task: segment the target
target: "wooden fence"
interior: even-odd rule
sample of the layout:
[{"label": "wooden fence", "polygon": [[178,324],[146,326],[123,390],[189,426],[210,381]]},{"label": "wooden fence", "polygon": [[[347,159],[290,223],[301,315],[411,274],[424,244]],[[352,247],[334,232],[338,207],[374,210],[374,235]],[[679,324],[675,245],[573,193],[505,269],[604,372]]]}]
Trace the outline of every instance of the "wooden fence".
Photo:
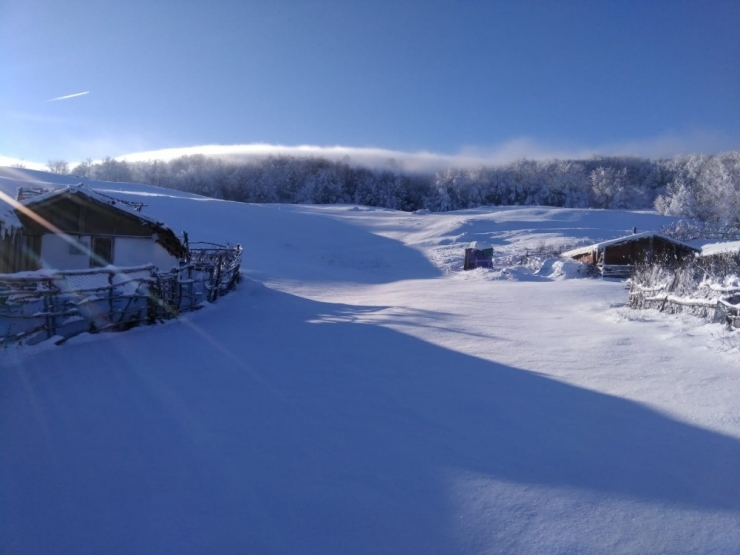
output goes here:
[{"label": "wooden fence", "polygon": [[202,307],[205,302],[212,302],[232,289],[239,280],[242,248],[210,245],[190,249],[188,258],[177,268],[165,273],[157,272],[153,265],[124,268],[109,267],[74,271],[43,271],[0,275],[0,345],[16,342],[34,343],[54,337],[60,343],[80,333],[127,329],[142,324],[151,324],[175,317],[181,313]]},{"label": "wooden fence", "polygon": [[724,323],[730,328],[740,328],[740,288],[727,288],[714,285],[703,285],[698,288],[695,296],[679,296],[672,293],[677,280],[654,287],[648,287],[635,283],[630,283],[629,300],[629,307],[636,309],[646,309],[651,308],[671,313],[688,312],[715,322]]}]

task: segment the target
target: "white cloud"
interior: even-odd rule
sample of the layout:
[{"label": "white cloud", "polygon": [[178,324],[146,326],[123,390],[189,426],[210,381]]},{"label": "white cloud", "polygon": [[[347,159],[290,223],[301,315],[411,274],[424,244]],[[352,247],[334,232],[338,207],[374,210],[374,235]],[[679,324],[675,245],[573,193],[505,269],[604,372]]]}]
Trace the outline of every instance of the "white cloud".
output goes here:
[{"label": "white cloud", "polygon": [[48,168],[43,164],[28,161],[21,159],[0,155],[0,167],[19,167],[36,170],[47,170]]},{"label": "white cloud", "polygon": [[130,161],[169,160],[185,155],[199,154],[235,160],[250,160],[263,158],[270,155],[282,155],[300,157],[319,157],[337,161],[344,161],[350,164],[378,168],[397,169],[410,172],[423,171],[435,171],[451,167],[472,167],[502,164],[526,157],[539,159],[566,156],[566,152],[559,152],[539,147],[527,139],[520,139],[492,149],[466,148],[455,154],[448,154],[425,151],[408,152],[388,149],[367,147],[327,146],[306,145],[292,146],[265,144],[225,145],[207,145],[140,152],[118,157]]},{"label": "white cloud", "polygon": [[270,155],[284,155],[300,157],[318,157],[376,168],[400,169],[406,171],[436,171],[451,167],[477,167],[483,165],[500,165],[524,158],[537,160],[550,159],[585,159],[597,155],[626,155],[648,157],[668,157],[690,153],[710,153],[728,149],[727,140],[715,134],[704,132],[693,132],[685,135],[671,134],[645,139],[593,147],[547,145],[526,137],[520,137],[492,147],[465,146],[458,153],[450,154],[423,151],[409,152],[369,147],[327,146],[306,145],[292,146],[265,144],[223,145],[207,145],[146,151],[117,157],[128,161],[169,160],[185,155],[199,154],[237,160],[249,160],[263,158]]},{"label": "white cloud", "polygon": [[[238,145],[206,145],[143,151],[136,151],[136,147],[147,142],[147,138],[140,136],[109,136],[87,141],[69,141],[75,152],[89,153],[92,157],[101,152],[111,153],[129,150],[133,153],[115,157],[127,161],[169,160],[185,155],[200,154],[234,160],[255,160],[271,155],[284,155],[302,157],[320,157],[366,167],[391,169],[411,172],[437,171],[452,167],[474,168],[483,165],[501,165],[523,158],[536,160],[551,159],[586,159],[596,155],[624,155],[648,157],[668,157],[691,153],[712,153],[740,148],[727,138],[718,134],[704,131],[694,131],[682,134],[666,134],[654,137],[597,146],[561,145],[546,144],[527,137],[519,137],[494,146],[466,146],[453,154],[424,151],[411,152],[371,147],[327,146],[308,145],[290,146],[258,143]],[[0,165],[13,165],[22,163],[31,168],[44,169],[43,164],[35,164],[12,158],[0,157]]]},{"label": "white cloud", "polygon": [[89,94],[89,91],[83,91],[85,92],[76,93],[68,95],[58,97],[47,100],[47,102],[51,102],[69,99],[82,96]]}]

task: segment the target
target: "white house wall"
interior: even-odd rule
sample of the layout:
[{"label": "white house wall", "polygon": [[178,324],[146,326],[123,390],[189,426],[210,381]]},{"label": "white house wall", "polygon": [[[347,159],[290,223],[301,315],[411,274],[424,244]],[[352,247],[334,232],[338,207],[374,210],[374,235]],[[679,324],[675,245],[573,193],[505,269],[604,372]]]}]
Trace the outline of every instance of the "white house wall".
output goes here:
[{"label": "white house wall", "polygon": [[[75,249],[59,235],[51,234],[46,234],[42,236],[41,247],[41,264],[42,268],[67,270],[70,269],[84,269],[89,268],[89,254],[85,251],[79,251]],[[78,240],[85,244],[88,249],[90,248],[90,237],[83,237]]]},{"label": "white house wall", "polygon": [[[178,260],[169,253],[151,237],[113,237],[113,264],[120,267],[137,266],[153,263],[160,271],[166,271],[178,265]],[[43,268],[64,270],[79,269],[85,269],[90,267],[89,255],[87,251],[76,251],[66,241],[56,234],[47,234],[42,236],[41,255]],[[91,245],[91,237],[84,236],[77,239],[89,249]]]},{"label": "white house wall", "polygon": [[117,266],[137,266],[152,263],[160,270],[166,271],[174,267],[178,266],[178,260],[166,251],[162,246],[155,242],[153,238],[136,238],[116,237],[114,241],[114,248],[113,263]]}]

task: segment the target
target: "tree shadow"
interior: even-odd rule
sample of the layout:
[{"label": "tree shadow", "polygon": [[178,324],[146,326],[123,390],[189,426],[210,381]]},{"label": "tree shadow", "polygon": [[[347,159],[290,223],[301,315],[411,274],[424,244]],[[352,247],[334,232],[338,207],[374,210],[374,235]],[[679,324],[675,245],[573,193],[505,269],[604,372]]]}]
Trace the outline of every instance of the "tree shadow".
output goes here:
[{"label": "tree shadow", "polygon": [[[51,544],[63,552],[154,553],[234,552],[450,552],[461,548],[449,530],[454,514],[444,473],[460,468],[496,480],[533,486],[562,487],[676,508],[740,513],[739,440],[675,420],[637,403],[559,382],[542,375],[445,349],[367,321],[356,307],[312,301],[253,285],[244,286],[216,308],[164,326],[66,346],[64,356],[46,352],[2,373],[0,495],[3,501],[0,551],[42,552]],[[91,352],[107,353],[99,366],[89,364]]]}]

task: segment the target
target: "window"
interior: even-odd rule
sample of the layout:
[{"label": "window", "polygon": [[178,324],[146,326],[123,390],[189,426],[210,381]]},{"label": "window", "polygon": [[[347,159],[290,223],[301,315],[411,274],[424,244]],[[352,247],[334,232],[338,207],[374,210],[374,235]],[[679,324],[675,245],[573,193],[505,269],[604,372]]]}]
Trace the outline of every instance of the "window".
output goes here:
[{"label": "window", "polygon": [[90,263],[90,267],[96,267],[105,266],[113,262],[113,238],[109,237],[92,237],[92,253]]}]

